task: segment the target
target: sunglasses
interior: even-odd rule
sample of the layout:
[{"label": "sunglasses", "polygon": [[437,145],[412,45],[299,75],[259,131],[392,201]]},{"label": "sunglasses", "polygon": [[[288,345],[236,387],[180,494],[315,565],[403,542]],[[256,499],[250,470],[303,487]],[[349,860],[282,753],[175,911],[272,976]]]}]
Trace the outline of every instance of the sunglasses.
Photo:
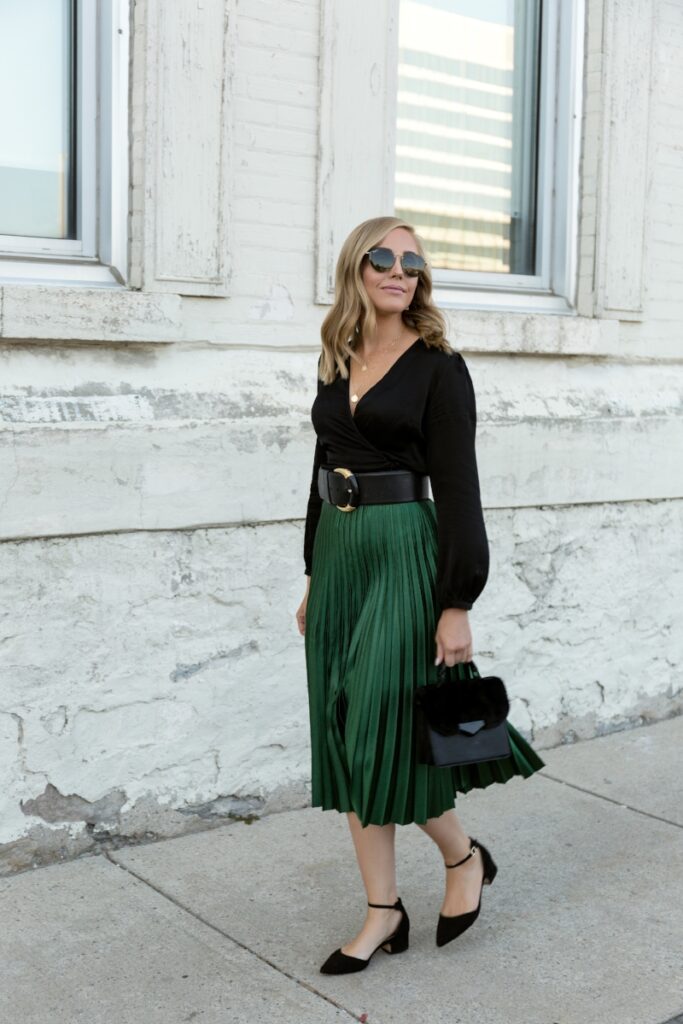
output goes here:
[{"label": "sunglasses", "polygon": [[[363,255],[368,256],[371,265],[377,272],[384,272],[392,269],[396,259],[396,255],[391,249],[384,247],[379,247],[368,251]],[[410,277],[415,277],[424,270],[427,264],[423,257],[416,252],[408,251],[401,255],[400,260],[401,266],[405,274]]]}]

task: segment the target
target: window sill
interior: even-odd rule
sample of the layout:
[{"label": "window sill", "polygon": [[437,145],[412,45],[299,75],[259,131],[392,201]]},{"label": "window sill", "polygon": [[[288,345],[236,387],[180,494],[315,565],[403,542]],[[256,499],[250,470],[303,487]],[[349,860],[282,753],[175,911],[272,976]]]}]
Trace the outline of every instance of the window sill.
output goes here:
[{"label": "window sill", "polygon": [[546,312],[519,312],[508,309],[462,309],[436,301],[445,314],[449,327],[449,339],[454,347],[465,352],[516,354],[596,356],[619,357],[623,355],[620,337],[619,321],[586,317],[575,314],[562,316]]},{"label": "window sill", "polygon": [[433,296],[437,305],[443,309],[473,310],[478,311],[575,316],[576,312],[564,297],[541,292],[527,291],[516,291],[502,288],[498,289],[489,288],[445,287],[435,284],[433,288]]},{"label": "window sill", "polygon": [[125,286],[117,272],[109,266],[93,262],[33,260],[13,259],[3,256],[0,260],[0,287],[19,285],[55,285],[63,287],[87,287],[124,288]]},{"label": "window sill", "polygon": [[179,295],[166,293],[144,293],[112,282],[95,285],[91,280],[86,284],[75,284],[73,280],[63,282],[53,279],[48,283],[0,282],[0,341],[41,340],[84,341],[94,344],[102,342],[127,342],[164,343],[180,341],[183,337],[182,299]]}]

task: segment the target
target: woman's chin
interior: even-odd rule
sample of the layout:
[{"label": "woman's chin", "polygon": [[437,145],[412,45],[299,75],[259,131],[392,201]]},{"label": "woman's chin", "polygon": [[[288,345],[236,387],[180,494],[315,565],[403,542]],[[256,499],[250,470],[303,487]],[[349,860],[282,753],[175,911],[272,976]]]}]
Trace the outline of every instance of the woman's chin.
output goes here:
[{"label": "woman's chin", "polygon": [[386,314],[396,313],[400,313],[404,310],[406,305],[404,297],[399,295],[393,296],[388,299],[385,294],[379,300],[375,300],[375,305],[378,312]]}]

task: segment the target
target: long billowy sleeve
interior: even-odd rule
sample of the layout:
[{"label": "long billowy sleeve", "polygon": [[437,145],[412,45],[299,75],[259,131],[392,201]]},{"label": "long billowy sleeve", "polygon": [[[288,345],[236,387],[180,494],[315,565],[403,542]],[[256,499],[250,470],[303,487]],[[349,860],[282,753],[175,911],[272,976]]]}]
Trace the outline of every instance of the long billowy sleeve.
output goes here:
[{"label": "long billowy sleeve", "polygon": [[304,552],[305,574],[310,576],[312,567],[312,557],[314,540],[322,505],[322,499],[319,494],[317,485],[318,471],[322,461],[322,447],[320,441],[316,439],[311,482],[305,523],[304,542]]},{"label": "long billowy sleeve", "polygon": [[489,572],[489,549],[482,508],[475,450],[475,440],[477,416],[474,389],[464,358],[457,352],[440,361],[431,383],[425,413],[425,430],[427,446],[427,463],[437,515],[438,547],[436,594],[439,610],[450,607],[470,609],[484,588]]}]

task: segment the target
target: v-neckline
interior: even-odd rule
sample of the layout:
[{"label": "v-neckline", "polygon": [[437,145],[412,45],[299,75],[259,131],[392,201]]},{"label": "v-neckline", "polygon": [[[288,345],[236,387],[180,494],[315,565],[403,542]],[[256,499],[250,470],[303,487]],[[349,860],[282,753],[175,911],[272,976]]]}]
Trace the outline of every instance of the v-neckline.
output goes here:
[{"label": "v-neckline", "polygon": [[406,355],[414,349],[418,342],[422,340],[421,335],[398,356],[396,360],[392,363],[384,374],[369,388],[364,393],[352,407],[350,400],[351,396],[351,389],[350,368],[351,360],[350,355],[347,360],[349,365],[349,374],[345,391],[345,400],[349,415],[354,422],[356,413],[360,404],[365,398],[368,395],[377,388],[403,359]]}]

